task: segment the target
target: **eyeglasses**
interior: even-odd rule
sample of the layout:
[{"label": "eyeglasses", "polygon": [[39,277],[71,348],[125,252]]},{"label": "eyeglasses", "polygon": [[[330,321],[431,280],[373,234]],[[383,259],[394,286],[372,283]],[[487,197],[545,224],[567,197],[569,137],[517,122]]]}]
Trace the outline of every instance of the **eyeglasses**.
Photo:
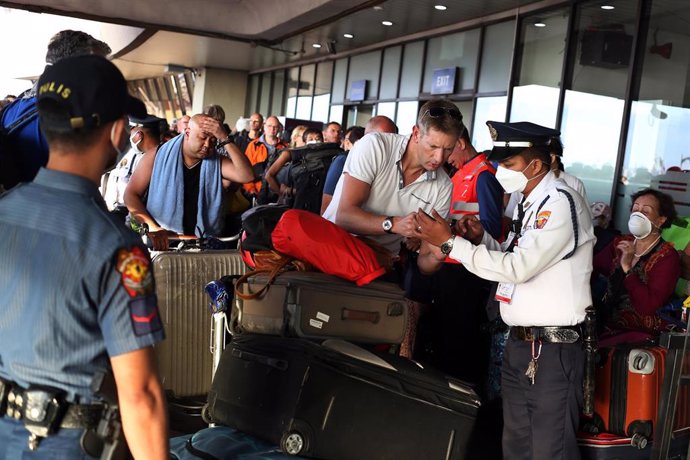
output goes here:
[{"label": "eyeglasses", "polygon": [[462,116],[460,112],[457,108],[433,107],[426,110],[423,116],[424,117],[428,116],[432,118],[441,118],[447,115],[450,116],[458,121],[462,122]]}]

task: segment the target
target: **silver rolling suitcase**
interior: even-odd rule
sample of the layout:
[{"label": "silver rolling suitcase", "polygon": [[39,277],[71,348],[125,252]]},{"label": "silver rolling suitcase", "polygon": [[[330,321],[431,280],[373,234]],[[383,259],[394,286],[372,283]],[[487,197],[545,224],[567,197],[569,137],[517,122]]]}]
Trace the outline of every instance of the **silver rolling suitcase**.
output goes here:
[{"label": "silver rolling suitcase", "polygon": [[165,327],[166,339],[155,347],[158,363],[158,367],[164,389],[171,392],[176,398],[204,395],[209,391],[211,384],[213,362],[211,336],[211,315],[208,308],[209,298],[204,289],[206,284],[225,275],[244,274],[246,267],[237,250],[199,250],[176,252],[152,252],[153,267],[160,313]]}]

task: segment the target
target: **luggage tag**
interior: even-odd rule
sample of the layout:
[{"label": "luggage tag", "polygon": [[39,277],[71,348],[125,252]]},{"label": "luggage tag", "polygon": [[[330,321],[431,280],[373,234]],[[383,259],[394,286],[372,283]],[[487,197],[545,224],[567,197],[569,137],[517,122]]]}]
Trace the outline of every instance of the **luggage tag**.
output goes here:
[{"label": "luggage tag", "polygon": [[512,302],[512,297],[514,293],[515,285],[514,283],[508,283],[500,282],[497,287],[495,298],[497,301],[509,304]]}]

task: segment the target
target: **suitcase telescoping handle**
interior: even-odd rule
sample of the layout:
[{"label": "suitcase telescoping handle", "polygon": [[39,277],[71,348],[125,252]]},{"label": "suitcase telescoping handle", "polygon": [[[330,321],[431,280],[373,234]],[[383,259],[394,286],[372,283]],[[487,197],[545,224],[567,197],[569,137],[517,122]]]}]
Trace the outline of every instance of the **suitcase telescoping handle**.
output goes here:
[{"label": "suitcase telescoping handle", "polygon": [[376,324],[379,322],[380,316],[379,312],[370,312],[358,310],[354,310],[346,308],[343,308],[341,314],[341,319],[345,320],[366,321]]},{"label": "suitcase telescoping handle", "polygon": [[288,362],[285,360],[283,360],[241,350],[233,349],[232,354],[239,359],[256,362],[282,371],[287,370],[288,366]]}]

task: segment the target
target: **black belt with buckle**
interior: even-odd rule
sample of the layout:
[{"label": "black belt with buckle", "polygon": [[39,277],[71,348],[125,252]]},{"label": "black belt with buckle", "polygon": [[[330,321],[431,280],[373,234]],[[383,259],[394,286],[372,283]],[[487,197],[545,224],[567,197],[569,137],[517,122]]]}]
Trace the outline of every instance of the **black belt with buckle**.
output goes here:
[{"label": "black belt with buckle", "polygon": [[510,337],[517,340],[530,341],[536,341],[540,340],[549,343],[575,343],[581,340],[582,336],[582,330],[579,324],[575,326],[547,326],[535,327],[511,326],[510,331]]}]

